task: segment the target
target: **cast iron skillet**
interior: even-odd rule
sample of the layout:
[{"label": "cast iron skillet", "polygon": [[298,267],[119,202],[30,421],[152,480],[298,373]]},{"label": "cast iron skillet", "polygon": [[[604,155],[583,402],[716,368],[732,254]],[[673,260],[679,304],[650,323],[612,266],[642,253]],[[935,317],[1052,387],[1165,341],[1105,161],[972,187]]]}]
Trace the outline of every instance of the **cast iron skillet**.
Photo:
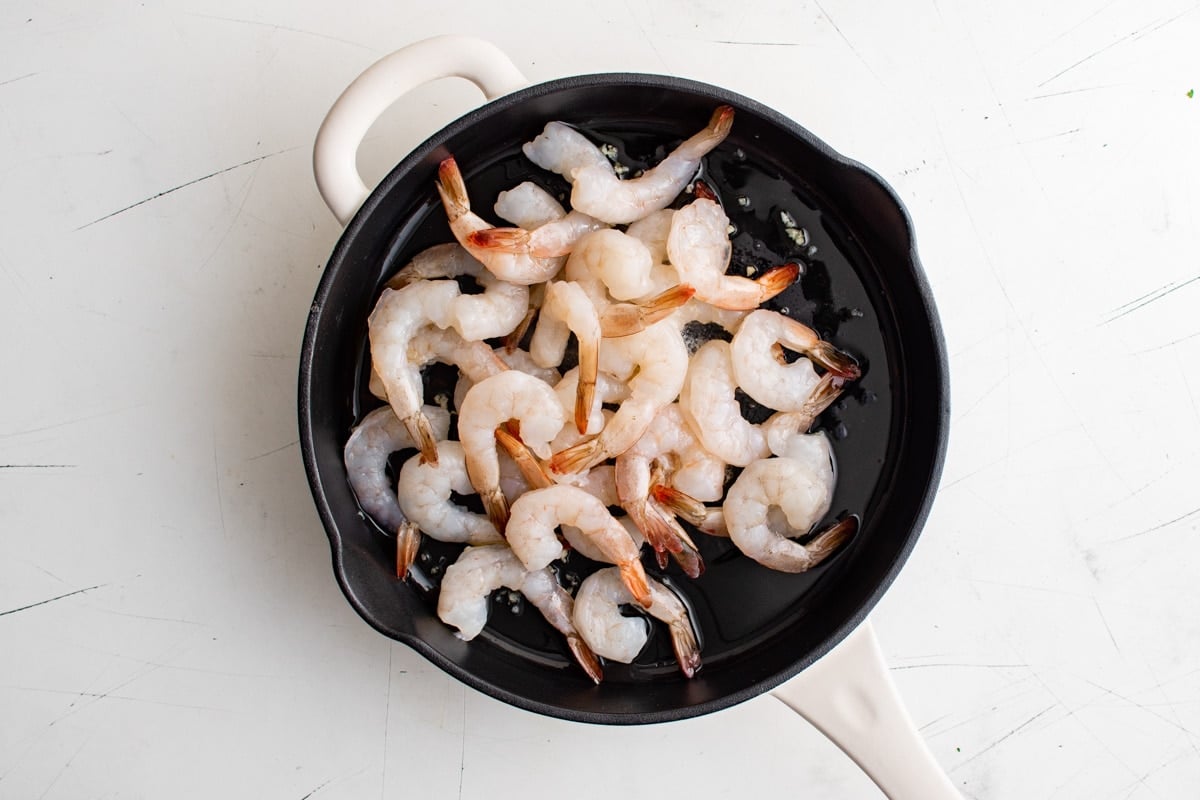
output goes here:
[{"label": "cast iron skillet", "polygon": [[[435,134],[401,161],[358,208],[333,252],[314,299],[303,343],[299,389],[301,448],[315,501],[331,542],[336,579],[355,610],[378,631],[406,644],[461,681],[502,701],[539,713],[583,722],[627,724],[670,721],[715,711],[763,693],[809,666],[857,627],[897,574],[918,536],[938,482],[947,435],[948,397],[946,358],[936,313],[915,250],[910,221],[900,202],[876,174],[837,153],[794,122],[745,97],[702,83],[655,75],[609,74],[572,77],[513,91],[466,115]],[[495,602],[488,630],[471,643],[461,642],[435,616],[437,574],[456,549],[427,544],[413,579],[405,584],[394,579],[392,540],[363,517],[346,480],[341,450],[355,421],[376,404],[365,391],[366,319],[386,277],[428,245],[452,240],[433,188],[437,164],[452,153],[463,170],[476,210],[488,217],[496,192],[530,178],[554,190],[565,186],[527,162],[518,149],[552,119],[564,120],[618,145],[627,164],[655,160],[678,141],[698,130],[721,103],[737,109],[732,134],[705,163],[705,179],[717,188],[736,227],[734,264],[804,263],[804,279],[769,305],[809,324],[862,362],[865,376],[818,423],[833,437],[840,478],[830,517],[854,513],[862,524],[853,542],[828,563],[802,576],[773,573],[741,556],[724,540],[699,537],[708,572],[692,582],[671,566],[665,578],[686,597],[702,636],[704,668],[692,681],[676,670],[664,632],[659,629],[634,665],[607,664],[604,684],[595,687],[571,660],[563,642],[532,614]],[[810,236],[802,246],[785,235],[779,212],[789,211]],[[576,557],[563,568],[580,576],[590,568]],[[433,371],[431,392],[446,389],[445,376]]]}]

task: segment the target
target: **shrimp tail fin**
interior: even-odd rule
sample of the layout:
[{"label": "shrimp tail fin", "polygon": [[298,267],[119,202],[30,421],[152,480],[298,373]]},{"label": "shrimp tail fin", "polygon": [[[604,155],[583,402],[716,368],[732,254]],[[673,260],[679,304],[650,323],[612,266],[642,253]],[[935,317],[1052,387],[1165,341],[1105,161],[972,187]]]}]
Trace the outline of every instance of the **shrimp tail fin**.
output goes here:
[{"label": "shrimp tail fin", "polygon": [[407,578],[411,565],[415,562],[421,541],[421,534],[417,524],[407,520],[398,527],[396,539],[396,577],[402,580]]},{"label": "shrimp tail fin", "polygon": [[689,159],[697,159],[711,151],[727,137],[732,127],[734,116],[734,109],[727,105],[716,108],[706,127],[680,145],[676,152]]},{"label": "shrimp tail fin", "polygon": [[601,333],[604,337],[617,338],[637,333],[668,316],[688,301],[695,293],[695,288],[681,283],[641,303],[615,303],[605,308],[600,314]]},{"label": "shrimp tail fin", "polygon": [[448,217],[452,222],[470,211],[469,196],[461,173],[454,158],[450,157],[439,163],[438,176],[436,187]]},{"label": "shrimp tail fin", "polygon": [[734,109],[730,106],[726,105],[722,105],[715,110],[711,118],[707,129],[712,137],[716,137],[720,141],[724,140],[728,135],[731,130],[735,114]]},{"label": "shrimp tail fin", "polygon": [[656,502],[660,504],[674,514],[681,517],[694,525],[700,526],[705,522],[709,509],[700,501],[673,487],[661,484],[657,484],[651,488],[651,494]]},{"label": "shrimp tail fin", "polygon": [[579,433],[583,434],[587,432],[592,410],[594,406],[598,368],[599,342],[594,340],[590,341],[581,337],[578,341],[579,375],[577,386],[574,414],[575,424]]},{"label": "shrimp tail fin", "polygon": [[797,264],[789,263],[768,270],[754,280],[761,288],[762,293],[760,303],[765,301],[779,294],[791,285],[800,276],[800,268]]},{"label": "shrimp tail fin", "polygon": [[503,427],[496,428],[495,435],[496,441],[514,460],[526,481],[535,489],[546,488],[554,485],[554,481],[546,472],[542,464],[523,442]]},{"label": "shrimp tail fin", "polygon": [[567,634],[567,642],[572,654],[576,661],[593,681],[597,685],[601,683],[603,678],[603,671],[598,658],[582,638],[576,634]]},{"label": "shrimp tail fin", "polygon": [[819,533],[803,547],[811,560],[810,568],[818,565],[854,536],[858,529],[859,522],[857,516],[849,516]]},{"label": "shrimp tail fin", "polygon": [[649,608],[652,604],[652,597],[647,577],[640,561],[632,560],[618,566],[620,574],[625,585],[636,602],[644,608]]},{"label": "shrimp tail fin", "polygon": [[701,180],[697,180],[694,185],[694,194],[697,199],[706,199],[711,201],[718,202],[718,196],[707,183]]},{"label": "shrimp tail fin", "polygon": [[820,341],[810,347],[807,353],[811,359],[831,373],[847,380],[855,380],[861,376],[860,368],[854,359],[828,342]]},{"label": "shrimp tail fin", "polygon": [[520,228],[493,228],[473,232],[467,238],[468,246],[511,253],[528,253],[530,241],[530,232]]},{"label": "shrimp tail fin", "polygon": [[682,619],[669,623],[669,631],[673,648],[680,668],[686,677],[692,678],[702,665],[698,643],[688,619],[685,615]]},{"label": "shrimp tail fin", "polygon": [[803,431],[807,431],[818,416],[830,406],[841,394],[845,383],[844,379],[832,373],[828,373],[821,378],[797,413],[801,418],[801,424],[797,428]]},{"label": "shrimp tail fin", "polygon": [[549,465],[551,471],[560,474],[569,474],[581,471],[602,460],[606,457],[600,437],[597,437],[580,442],[553,455],[550,460]]},{"label": "shrimp tail fin", "polygon": [[514,329],[503,338],[503,346],[506,353],[511,354],[519,347],[534,320],[538,314],[538,308],[531,305],[522,319]]},{"label": "shrimp tail fin", "polygon": [[653,503],[647,503],[639,510],[635,503],[629,508],[630,514],[658,556],[661,566],[665,566],[665,556],[668,552],[690,578],[697,578],[704,572],[704,564],[692,539],[673,517]]},{"label": "shrimp tail fin", "polygon": [[480,493],[488,518],[501,536],[505,536],[507,523],[509,518],[509,510],[507,501],[498,486],[486,490]]},{"label": "shrimp tail fin", "polygon": [[430,422],[423,412],[419,411],[404,418],[402,422],[421,454],[421,463],[438,467],[438,459],[437,438]]}]

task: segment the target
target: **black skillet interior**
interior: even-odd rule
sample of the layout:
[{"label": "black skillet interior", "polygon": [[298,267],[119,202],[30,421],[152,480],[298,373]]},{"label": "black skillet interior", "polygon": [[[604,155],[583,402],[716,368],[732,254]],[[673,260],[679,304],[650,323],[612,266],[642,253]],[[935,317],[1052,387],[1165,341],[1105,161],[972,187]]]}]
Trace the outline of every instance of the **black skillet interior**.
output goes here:
[{"label": "black skillet interior", "polygon": [[[945,355],[936,315],[917,257],[908,217],[894,195],[875,174],[840,156],[795,123],[746,98],[707,85],[661,76],[619,74],[575,77],[542,84],[499,99],[448,126],[410,154],[383,180],[347,228],[330,259],[312,307],[302,353],[300,384],[301,444],[314,497],[330,538],[336,577],[354,608],[376,629],[411,646],[455,677],[497,698],[532,711],[579,721],[627,724],[675,720],[727,707],[773,687],[819,658],[860,622],[893,579],[913,545],[935,492],[946,439],[948,397]],[[693,582],[672,565],[663,577],[686,599],[700,632],[704,669],[687,681],[676,670],[666,634],[657,624],[645,651],[633,665],[607,664],[605,682],[595,687],[572,662],[562,640],[516,598],[499,592],[486,631],[469,644],[459,640],[434,615],[438,577],[458,549],[427,542],[410,583],[394,579],[392,541],[362,516],[345,477],[341,449],[354,422],[376,404],[365,390],[366,319],[385,279],[426,246],[452,240],[433,187],[438,162],[452,153],[463,170],[475,210],[501,225],[490,210],[497,192],[529,179],[557,192],[567,185],[529,163],[519,149],[551,119],[565,120],[618,147],[621,160],[634,168],[658,161],[676,142],[700,129],[718,104],[731,104],[737,111],[731,136],[704,162],[704,179],[717,190],[735,227],[733,270],[797,261],[805,267],[801,281],[768,305],[808,324],[861,361],[865,375],[818,423],[833,439],[840,477],[829,518],[852,513],[862,520],[856,539],[828,563],[802,576],[772,572],[737,554],[728,541],[696,535],[709,570]],[[576,555],[560,566],[565,580],[577,579],[595,568]],[[429,395],[453,390],[452,377],[433,369],[427,376]],[[788,212],[809,235],[805,242],[787,234],[781,212]]]}]

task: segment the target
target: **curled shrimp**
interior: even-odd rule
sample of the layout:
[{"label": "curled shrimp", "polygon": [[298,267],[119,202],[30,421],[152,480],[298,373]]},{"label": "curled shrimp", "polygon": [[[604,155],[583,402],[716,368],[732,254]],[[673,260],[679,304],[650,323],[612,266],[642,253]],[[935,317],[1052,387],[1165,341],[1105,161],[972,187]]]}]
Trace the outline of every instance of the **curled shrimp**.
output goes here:
[{"label": "curled shrimp", "polygon": [[462,495],[473,494],[474,490],[467,474],[464,452],[460,442],[440,441],[438,445],[439,455],[438,465],[423,463],[417,458],[410,458],[401,468],[397,484],[397,494],[402,509],[409,520],[417,525],[423,533],[439,541],[478,545],[498,543],[503,541],[495,527],[485,516],[474,513],[452,502],[452,492]]},{"label": "curled shrimp", "polygon": [[385,288],[368,319],[368,329],[372,366],[382,386],[382,391],[397,416],[407,429],[426,460],[437,463],[436,439],[427,419],[422,412],[423,390],[419,366],[410,360],[408,351],[413,336],[431,322],[441,327],[447,327],[444,313],[459,293],[459,288],[454,281],[422,281],[397,290]]},{"label": "curled shrimp", "polygon": [[478,635],[487,622],[490,593],[502,587],[520,591],[554,628],[565,635],[572,655],[593,681],[599,683],[602,678],[602,670],[594,654],[579,634],[573,623],[574,601],[571,595],[562,587],[549,569],[528,572],[507,546],[501,544],[467,548],[446,571],[441,584],[437,612],[442,621],[458,629],[458,636],[467,642]]},{"label": "curled shrimp", "polygon": [[732,248],[727,231],[729,221],[719,204],[712,200],[702,197],[676,211],[671,220],[671,228],[667,243],[668,257],[677,270],[680,281],[694,287],[697,299],[724,309],[739,310],[752,309],[786,289],[799,275],[799,265],[789,264],[768,270],[755,280],[725,273],[731,260]]},{"label": "curled shrimp", "polygon": [[[813,360],[827,371],[829,375],[846,380],[855,380],[861,372],[853,359],[827,342],[821,340],[815,331],[799,322],[777,312],[760,309],[748,315],[733,338],[730,351],[735,376],[740,387],[757,402],[780,411],[797,411],[804,407],[810,395],[821,381],[812,364]],[[808,355],[810,359],[799,359],[789,364],[781,360],[782,353],[772,352],[777,344]]]},{"label": "curled shrimp", "polygon": [[475,248],[500,252],[531,258],[549,258],[567,256],[587,234],[606,227],[605,223],[578,211],[572,211],[562,218],[548,222],[532,230],[521,228],[491,228],[475,231],[468,236],[469,244]]},{"label": "curled shrimp", "polygon": [[473,233],[494,228],[491,224],[471,211],[469,198],[463,178],[454,158],[447,158],[439,165],[439,177],[436,187],[444,207],[453,234],[460,244],[499,279],[520,285],[529,285],[549,280],[559,271],[564,261],[560,258],[538,258],[525,254],[516,254],[493,248],[477,247],[471,244],[470,238]]},{"label": "curled shrimp", "polygon": [[[415,525],[409,522],[398,500],[397,494],[386,474],[387,460],[391,453],[417,446],[414,439],[388,405],[371,411],[353,430],[344,448],[344,459],[349,483],[363,511],[383,529],[397,536],[397,576],[405,578],[419,546],[419,535]],[[449,424],[449,413],[439,408],[426,405],[422,410],[430,425],[431,432],[438,441],[446,438]]]},{"label": "curled shrimp", "polygon": [[[579,435],[571,436],[569,441],[564,440],[564,435],[573,432],[577,434],[598,434],[602,429],[606,421],[601,404],[613,404],[622,402],[629,397],[629,386],[624,382],[616,379],[604,372],[598,372],[592,407],[589,412],[587,429],[579,432],[576,426],[567,426],[552,443],[552,450],[557,451],[581,441]],[[579,367],[574,367],[566,372],[554,389],[566,413],[573,412],[579,378]]]},{"label": "curled shrimp", "polygon": [[631,594],[645,607],[650,607],[652,599],[646,575],[639,559],[638,549],[624,527],[615,520],[601,501],[583,489],[567,485],[557,485],[528,492],[513,503],[507,535],[510,546],[527,569],[542,569],[565,554],[565,550],[554,531],[561,525],[574,526],[591,543],[606,562],[616,564]]},{"label": "curled shrimp", "polygon": [[583,238],[572,252],[567,262],[568,277],[574,279],[574,275],[583,274],[592,276],[603,284],[614,299],[620,301],[631,300],[648,295],[655,287],[651,280],[653,261],[650,251],[640,240],[617,230],[606,229],[593,232]]},{"label": "curled shrimp", "polygon": [[534,334],[530,342],[530,352],[535,362],[543,366],[550,366],[560,364],[565,353],[569,332],[575,332],[578,344],[579,371],[574,406],[574,419],[579,432],[586,432],[594,398],[598,371],[601,330],[595,307],[585,292],[578,284],[568,281],[559,281],[548,284],[545,299]]},{"label": "curled shrimp", "polygon": [[597,437],[581,442],[555,454],[550,461],[550,470],[560,473],[581,471],[625,451],[636,442],[650,424],[657,412],[677,397],[688,369],[688,353],[679,329],[663,321],[631,336],[608,340],[601,354],[601,369],[617,378],[629,381],[630,397],[622,403],[616,414]]},{"label": "curled shrimp", "polygon": [[[857,531],[857,519],[850,516],[818,534],[810,541],[802,545],[789,537],[807,534],[829,509],[834,487],[834,472],[831,449],[824,433],[791,436],[788,441],[788,456],[761,459],[747,466],[728,491],[723,507],[724,520],[731,540],[743,553],[769,568],[792,573],[803,572],[819,564]],[[782,514],[772,513],[777,508]]]},{"label": "curled shrimp", "polygon": [[725,341],[713,340],[704,344],[692,357],[679,397],[680,409],[690,428],[707,450],[726,463],[743,467],[770,454],[764,431],[744,418],[736,394],[737,385],[730,356],[730,345]]},{"label": "curled shrimp", "polygon": [[[644,647],[648,639],[647,625],[644,619],[622,615],[621,607],[635,602],[615,568],[604,568],[587,577],[580,586],[575,599],[573,619],[577,630],[597,655],[623,663],[631,663]],[[654,617],[667,624],[678,665],[686,677],[692,677],[701,666],[699,647],[693,627],[685,606],[675,594],[657,581],[650,579],[649,584],[654,603],[646,610]]]},{"label": "curled shrimp", "polygon": [[459,294],[444,313],[443,321],[459,333],[465,341],[475,341],[503,336],[513,331],[522,320],[529,305],[529,288],[500,280],[485,269],[481,263],[460,245],[449,243],[432,247],[419,254],[387,282],[388,288],[399,289],[416,281],[467,276],[474,278],[484,290],[481,294]]},{"label": "curled shrimp", "polygon": [[[490,349],[482,342],[470,343],[472,352],[477,357],[466,362],[466,366],[456,361],[444,361],[459,366],[460,374],[454,390],[453,399],[455,409],[460,408],[467,391],[477,382],[507,369],[514,369],[528,374],[553,386],[559,382],[561,376],[557,369],[550,367],[541,367],[534,362],[529,352],[521,349],[510,350],[503,348]],[[491,364],[484,367],[490,358]],[[491,356],[486,356],[485,351],[490,352]]]},{"label": "curled shrimp", "polygon": [[489,518],[501,534],[505,533],[508,516],[507,502],[499,486],[499,466],[495,434],[497,427],[516,419],[521,440],[538,456],[545,458],[550,452],[547,446],[564,424],[562,409],[552,388],[536,378],[516,370],[507,370],[475,384],[467,393],[459,409],[458,432],[465,454],[467,470],[472,484],[480,495]]},{"label": "curled shrimp", "polygon": [[534,163],[563,175],[574,184],[570,201],[573,208],[611,224],[628,224],[666,207],[675,199],[696,173],[701,159],[725,139],[732,127],[734,112],[728,105],[717,108],[705,128],[682,143],[660,163],[635,179],[621,180],[612,166],[599,150],[584,137],[559,123],[550,123],[540,136],[522,148]]}]

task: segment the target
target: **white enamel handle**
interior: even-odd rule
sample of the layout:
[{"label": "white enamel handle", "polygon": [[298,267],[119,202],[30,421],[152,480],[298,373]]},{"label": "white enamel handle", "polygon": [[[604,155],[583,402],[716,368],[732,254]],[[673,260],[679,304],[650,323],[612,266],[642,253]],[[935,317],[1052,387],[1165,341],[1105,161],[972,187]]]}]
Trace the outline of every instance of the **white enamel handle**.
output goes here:
[{"label": "white enamel handle", "polygon": [[871,625],[867,620],[827,655],[773,692],[774,696],[805,718],[837,745],[859,765],[890,800],[961,800],[961,796],[933,757],[905,709],[889,673]]},{"label": "white enamel handle", "polygon": [[357,150],[369,128],[388,107],[405,94],[423,84],[441,78],[455,76],[465,78],[478,86],[489,100],[527,86],[529,82],[503,52],[489,42],[467,36],[447,35],[419,41],[384,57],[369,67],[350,84],[332,106],[318,131],[313,154],[314,173],[320,195],[344,227],[370,193],[358,173],[355,159]]}]

